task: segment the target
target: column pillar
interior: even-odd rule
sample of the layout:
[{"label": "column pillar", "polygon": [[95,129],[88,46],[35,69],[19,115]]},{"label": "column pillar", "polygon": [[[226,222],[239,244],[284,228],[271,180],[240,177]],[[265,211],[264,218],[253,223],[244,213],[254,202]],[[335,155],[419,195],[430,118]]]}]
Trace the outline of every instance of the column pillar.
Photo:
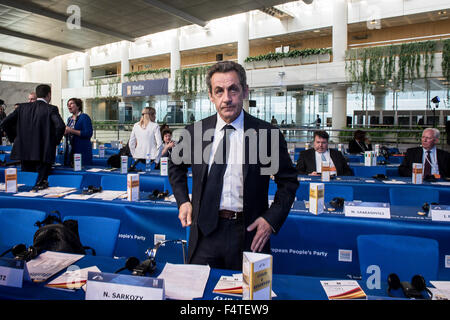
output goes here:
[{"label": "column pillar", "polygon": [[127,41],[123,41],[121,44],[121,81],[122,83],[125,82],[125,78],[124,75],[130,72],[129,57],[129,42]]},{"label": "column pillar", "polygon": [[374,109],[377,110],[385,110],[386,102],[386,90],[383,88],[376,88],[372,91],[372,95],[373,95],[375,99],[374,104]]},{"label": "column pillar", "polygon": [[333,0],[333,15],[332,38],[333,62],[345,62],[345,53],[347,49],[348,39],[347,27],[348,21],[348,15],[347,0]]},{"label": "column pillar", "polygon": [[[346,127],[347,111],[347,86],[336,86],[333,88],[332,97],[333,104],[332,107],[332,129],[337,130],[342,129]],[[338,133],[333,133],[334,137]]]},{"label": "column pillar", "polygon": [[169,82],[169,92],[173,92],[175,90],[175,86],[176,72],[181,69],[181,60],[180,49],[179,40],[180,34],[179,29],[177,29],[175,34],[172,38],[171,41],[170,62],[170,68],[171,72]]},{"label": "column pillar", "polygon": [[304,116],[305,102],[305,98],[304,100],[305,93],[303,92],[297,92],[293,97],[295,98],[296,104],[296,115],[295,122],[297,126],[300,126],[304,124]]},{"label": "column pillar", "polygon": [[238,50],[237,48],[238,62],[239,64],[244,65],[245,58],[246,59],[249,55],[249,32],[248,17],[248,13],[247,13],[245,14],[244,15],[244,19],[238,23],[238,45],[237,43]]},{"label": "column pillar", "polygon": [[84,68],[83,72],[84,78],[84,86],[87,87],[89,86],[89,82],[91,79],[90,59],[90,50],[87,50],[84,55]]}]

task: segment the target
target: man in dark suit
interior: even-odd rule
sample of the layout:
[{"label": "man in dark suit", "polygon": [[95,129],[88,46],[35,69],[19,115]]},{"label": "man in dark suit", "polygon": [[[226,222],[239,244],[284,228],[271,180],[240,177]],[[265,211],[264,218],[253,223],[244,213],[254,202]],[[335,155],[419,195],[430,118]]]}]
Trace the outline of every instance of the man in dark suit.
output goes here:
[{"label": "man in dark suit", "polygon": [[16,160],[21,160],[21,167],[22,171],[38,172],[38,178],[34,190],[44,189],[48,187],[47,179],[56,155],[56,147],[60,142],[64,134],[65,128],[65,124],[60,115],[57,107],[49,104],[51,97],[51,88],[47,85],[39,85],[36,89],[37,101],[30,103],[25,103],[21,104],[1,123],[0,127],[4,128],[9,140],[14,143],[11,153],[11,159]]},{"label": "man in dark suit", "polygon": [[315,131],[314,133],[313,148],[307,150],[301,151],[296,166],[298,174],[307,175],[321,175],[322,162],[324,161],[329,162],[331,169],[330,174],[334,174],[348,176],[353,176],[353,171],[348,165],[342,153],[334,149],[328,149],[329,134],[325,131]]},{"label": "man in dark suit", "polygon": [[348,150],[349,154],[358,154],[363,153],[366,151],[372,151],[372,146],[370,142],[366,137],[366,132],[365,132],[361,130],[356,130],[354,133],[354,137],[353,139],[349,141]]},{"label": "man in dark suit", "polygon": [[419,163],[423,164],[423,174],[425,179],[430,176],[441,177],[450,177],[450,153],[435,147],[439,143],[440,131],[434,128],[428,128],[423,131],[421,140],[422,142],[422,147],[408,148],[402,163],[398,168],[400,176],[410,177],[412,174],[412,163]]},{"label": "man in dark suit", "polygon": [[[256,118],[243,111],[243,100],[249,95],[245,71],[241,65],[231,61],[222,61],[210,68],[206,78],[210,99],[216,107],[216,114],[186,127],[182,139],[173,149],[169,163],[169,178],[179,209],[179,218],[183,227],[190,226],[188,262],[195,264],[207,264],[215,268],[242,270],[242,252],[247,251],[270,253],[270,235],[279,231],[289,212],[298,186],[297,174],[288,154],[286,142],[278,129],[266,122]],[[268,191],[270,175],[274,176],[277,188],[273,203],[268,208]],[[187,168],[192,166],[192,200],[188,197]]]}]

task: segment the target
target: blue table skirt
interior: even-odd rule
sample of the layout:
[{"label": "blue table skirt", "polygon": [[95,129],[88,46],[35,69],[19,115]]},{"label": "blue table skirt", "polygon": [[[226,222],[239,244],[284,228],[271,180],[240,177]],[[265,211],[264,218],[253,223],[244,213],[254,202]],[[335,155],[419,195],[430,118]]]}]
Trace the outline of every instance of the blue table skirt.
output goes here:
[{"label": "blue table skirt", "polygon": [[[450,187],[426,182],[420,185],[412,184],[411,182],[411,178],[397,177],[394,179],[401,182],[406,182],[403,184],[394,184],[386,183],[370,178],[366,178],[342,176],[332,180],[329,182],[324,182],[325,186],[325,193],[327,184],[349,186],[353,187],[354,195],[354,200],[359,200],[373,202],[389,202],[389,188],[403,188],[416,187],[418,186],[435,189],[439,191],[439,204],[450,204]],[[309,200],[309,184],[312,182],[321,182],[321,177],[305,176],[299,176],[300,185],[297,191],[297,200]],[[272,181],[271,182],[269,194],[274,194],[277,185]]]},{"label": "blue table skirt", "polygon": [[[273,273],[272,289],[278,296],[273,300],[327,300],[326,294],[320,283],[321,280],[331,280],[331,278],[323,277],[314,277],[287,275]],[[54,279],[65,271],[65,269],[45,282],[41,283],[32,283],[24,280],[22,288],[4,287],[0,285],[0,299],[13,300],[85,300],[85,292],[81,289],[74,291],[59,290],[45,287],[47,283]],[[84,268],[96,265],[103,272],[112,273],[125,265],[125,259],[115,259],[87,255],[73,264],[80,268]],[[237,297],[218,294],[212,292],[220,277],[224,275],[229,276],[240,271],[233,270],[211,269],[207,284],[202,298],[197,300],[241,300]],[[369,290],[362,281],[358,282],[370,299],[378,300],[381,299],[388,299],[386,292],[387,284],[383,280],[380,289]],[[157,268],[154,274],[149,276],[157,277],[161,272],[165,264],[165,260],[160,260],[157,255]],[[121,274],[130,274],[130,271],[124,270]]]},{"label": "blue table skirt", "polygon": [[[279,233],[271,237],[274,273],[300,275],[320,275],[334,277],[360,276],[356,242],[357,235],[380,233],[409,235],[437,239],[440,247],[440,276],[449,276],[450,270],[444,266],[444,256],[450,254],[450,224],[441,222],[432,222],[430,218],[417,215],[418,208],[392,207],[390,220],[378,219],[348,218],[341,213],[325,214],[317,216],[307,213],[300,201],[292,210]],[[129,202],[125,200],[104,201],[100,200],[78,200],[16,197],[10,194],[0,193],[0,207],[39,209],[48,212],[58,209],[63,217],[67,215],[91,215],[115,218],[121,220],[119,235],[116,245],[115,255],[119,257],[135,256],[142,259],[147,248],[153,247],[155,234],[163,234],[168,239],[187,239],[186,229],[182,228],[178,218],[178,211],[175,203],[160,201],[151,201]],[[339,250],[351,250],[351,261],[339,261]],[[166,259],[177,261],[181,255],[170,256],[170,252],[162,250],[159,254]]]},{"label": "blue table skirt", "polygon": [[[335,277],[339,276],[343,277],[347,275],[360,276],[356,238],[360,235],[367,234],[389,234],[406,235],[436,239],[439,243],[439,278],[450,278],[450,269],[445,267],[445,256],[450,254],[450,223],[431,221],[430,217],[418,216],[417,211],[423,211],[415,207],[391,206],[391,219],[350,218],[345,216],[342,212],[326,213],[315,215],[309,213],[302,202],[296,202],[278,235],[272,236],[271,241],[272,254],[274,255],[274,269],[276,261],[276,273],[311,275],[321,274]],[[338,255],[340,250],[347,254],[344,259]]]}]

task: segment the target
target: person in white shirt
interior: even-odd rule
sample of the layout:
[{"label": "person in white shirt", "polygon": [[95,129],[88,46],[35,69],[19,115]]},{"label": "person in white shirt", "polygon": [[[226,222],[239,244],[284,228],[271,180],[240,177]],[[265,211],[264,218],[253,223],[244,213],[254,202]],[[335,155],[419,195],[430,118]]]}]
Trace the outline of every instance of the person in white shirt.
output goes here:
[{"label": "person in white shirt", "polygon": [[129,146],[132,157],[137,160],[144,162],[148,153],[152,161],[159,164],[162,146],[162,142],[160,130],[158,125],[155,121],[156,117],[156,110],[152,107],[147,107],[143,109],[140,121],[134,124],[129,141]]},{"label": "person in white shirt", "polygon": [[328,162],[331,169],[329,174],[336,174],[339,176],[343,175],[348,176],[352,176],[354,171],[348,166],[347,162],[342,153],[335,149],[329,149],[328,144],[329,136],[327,132],[318,130],[314,132],[313,148],[306,150],[300,152],[300,155],[296,166],[298,174],[303,175],[321,175],[322,169],[322,162]]}]

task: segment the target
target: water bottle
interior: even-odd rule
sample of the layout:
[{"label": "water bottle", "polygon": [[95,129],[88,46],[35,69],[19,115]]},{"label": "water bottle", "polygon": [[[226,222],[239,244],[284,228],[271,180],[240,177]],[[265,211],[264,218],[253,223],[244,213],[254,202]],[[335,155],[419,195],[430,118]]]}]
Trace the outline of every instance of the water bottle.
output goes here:
[{"label": "water bottle", "polygon": [[150,155],[148,152],[146,155],[146,161],[145,170],[146,172],[150,172],[151,170],[151,162]]}]

